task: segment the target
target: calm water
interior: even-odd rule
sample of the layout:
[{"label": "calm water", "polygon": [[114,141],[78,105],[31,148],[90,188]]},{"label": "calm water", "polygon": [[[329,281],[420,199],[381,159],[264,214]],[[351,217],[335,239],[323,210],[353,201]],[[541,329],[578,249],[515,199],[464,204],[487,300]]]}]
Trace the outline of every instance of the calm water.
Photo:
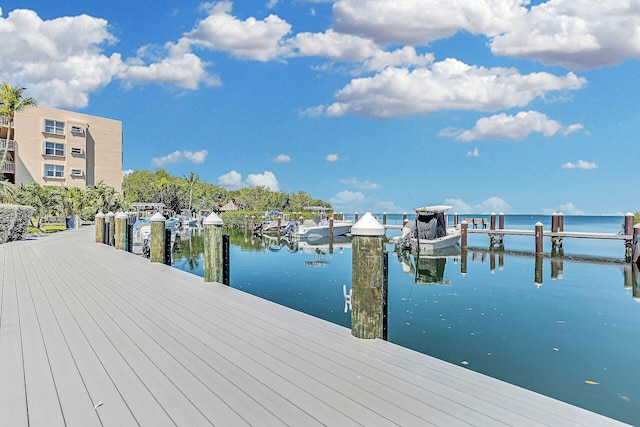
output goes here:
[{"label": "calm water", "polygon": [[[469,235],[469,250],[465,259],[460,254],[434,259],[420,259],[396,254],[389,244],[389,341],[631,424],[640,425],[640,412],[634,406],[640,402],[640,373],[635,364],[640,358],[640,305],[633,295],[638,280],[627,264],[544,258],[536,284],[536,257],[487,251],[487,236]],[[332,253],[327,246],[279,245],[231,231],[231,286],[346,327],[351,327],[350,307],[345,307],[343,286],[349,291],[351,278],[351,247],[348,239],[335,240]],[[622,241],[565,240],[563,247],[567,255],[585,255],[622,259],[625,251]],[[197,233],[190,239],[182,239],[174,256],[174,267],[203,276],[202,239]],[[616,233],[621,230],[623,217],[566,217],[564,230]],[[508,216],[505,220],[505,228],[530,229],[540,220],[548,230],[551,219],[547,216]],[[534,249],[533,237],[505,236],[505,249],[526,252]],[[550,251],[550,244],[545,240],[545,252]]]}]

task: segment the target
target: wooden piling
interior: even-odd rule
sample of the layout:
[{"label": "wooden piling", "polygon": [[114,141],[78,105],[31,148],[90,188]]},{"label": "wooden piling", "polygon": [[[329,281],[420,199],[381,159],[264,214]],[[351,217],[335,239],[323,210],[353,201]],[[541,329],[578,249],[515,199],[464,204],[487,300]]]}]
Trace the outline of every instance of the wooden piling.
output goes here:
[{"label": "wooden piling", "polygon": [[632,254],[632,262],[635,263],[637,262],[639,256],[638,249],[638,239],[640,236],[640,224],[636,224],[633,228],[633,239],[631,244]]},{"label": "wooden piling", "polygon": [[110,246],[114,246],[115,244],[115,214],[112,212],[108,212],[105,216],[105,223],[109,223],[107,239],[105,243],[106,243]]},{"label": "wooden piling", "polygon": [[204,282],[214,282],[223,283],[223,242],[222,231],[223,221],[217,213],[212,213],[203,221],[204,243],[205,252],[204,257]]},{"label": "wooden piling", "polygon": [[128,251],[128,215],[123,212],[119,212],[115,217],[115,246],[116,250],[121,250]]},{"label": "wooden piling", "polygon": [[502,230],[504,229],[505,222],[505,216],[503,212],[502,211],[499,215],[499,229]]},{"label": "wooden piling", "polygon": [[104,243],[104,238],[105,218],[105,214],[101,212],[98,212],[95,216],[95,242],[98,243]]},{"label": "wooden piling", "polygon": [[407,221],[408,220],[408,216],[407,212],[403,212],[403,220],[402,224],[404,225]]},{"label": "wooden piling", "polygon": [[334,218],[332,217],[330,218],[329,219],[329,239],[332,239],[334,235]]},{"label": "wooden piling", "polygon": [[462,250],[467,248],[468,238],[468,224],[466,220],[463,220],[461,224],[461,246]]},{"label": "wooden piling", "polygon": [[535,224],[535,253],[538,254],[542,254],[543,252],[543,225],[540,221]]},{"label": "wooden piling", "polygon": [[150,261],[154,262],[165,263],[165,225],[166,219],[159,211],[150,218],[151,225],[150,244]]},{"label": "wooden piling", "polygon": [[543,255],[540,253],[535,255],[535,265],[534,282],[538,287],[542,285],[543,283]]},{"label": "wooden piling", "polygon": [[490,230],[496,230],[496,213],[494,212],[493,211],[490,215]]},{"label": "wooden piling", "polygon": [[387,213],[385,212],[383,212],[383,220],[382,224],[385,225],[387,224]]},{"label": "wooden piling", "polygon": [[352,244],[352,324],[351,329],[352,335],[359,338],[372,339],[378,338],[383,340],[384,334],[384,241],[385,232],[384,227],[368,212],[350,229],[353,237]]},{"label": "wooden piling", "polygon": [[354,224],[358,222],[359,218],[359,216],[358,212],[355,212],[354,217]]}]

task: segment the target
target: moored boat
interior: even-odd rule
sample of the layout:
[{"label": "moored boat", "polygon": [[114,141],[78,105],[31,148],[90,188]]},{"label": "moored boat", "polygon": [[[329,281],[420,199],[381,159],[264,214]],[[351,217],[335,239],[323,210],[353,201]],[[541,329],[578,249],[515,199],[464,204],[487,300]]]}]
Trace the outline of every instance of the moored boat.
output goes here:
[{"label": "moored boat", "polygon": [[448,227],[446,213],[452,206],[440,205],[415,208],[416,220],[407,222],[402,229],[401,234],[390,241],[395,244],[397,249],[404,250],[411,250],[423,253],[430,253],[451,247],[457,244],[461,236],[461,231],[459,227]]}]

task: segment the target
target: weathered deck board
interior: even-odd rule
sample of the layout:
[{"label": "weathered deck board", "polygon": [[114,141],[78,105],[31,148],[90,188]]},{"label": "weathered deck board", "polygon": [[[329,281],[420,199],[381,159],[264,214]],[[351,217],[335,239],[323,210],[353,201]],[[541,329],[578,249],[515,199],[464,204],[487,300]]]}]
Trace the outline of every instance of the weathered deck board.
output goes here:
[{"label": "weathered deck board", "polygon": [[68,231],[33,241],[13,242],[0,247],[0,424],[17,425],[273,425],[621,425],[615,421],[381,340],[360,340],[352,337],[349,330],[225,286],[205,283],[202,278],[93,242],[93,228]]}]

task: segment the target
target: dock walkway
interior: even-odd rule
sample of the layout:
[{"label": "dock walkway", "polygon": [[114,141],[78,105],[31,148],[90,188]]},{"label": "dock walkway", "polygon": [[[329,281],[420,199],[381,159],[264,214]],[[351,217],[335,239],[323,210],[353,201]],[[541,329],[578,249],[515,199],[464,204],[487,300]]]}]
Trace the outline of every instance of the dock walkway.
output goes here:
[{"label": "dock walkway", "polygon": [[352,337],[349,329],[309,316],[226,286],[204,282],[202,278],[95,242],[93,226],[39,238],[0,245],[0,426],[148,426],[331,425],[335,426],[436,425],[446,426],[491,425],[608,426],[622,423],[381,340],[362,340]]}]

